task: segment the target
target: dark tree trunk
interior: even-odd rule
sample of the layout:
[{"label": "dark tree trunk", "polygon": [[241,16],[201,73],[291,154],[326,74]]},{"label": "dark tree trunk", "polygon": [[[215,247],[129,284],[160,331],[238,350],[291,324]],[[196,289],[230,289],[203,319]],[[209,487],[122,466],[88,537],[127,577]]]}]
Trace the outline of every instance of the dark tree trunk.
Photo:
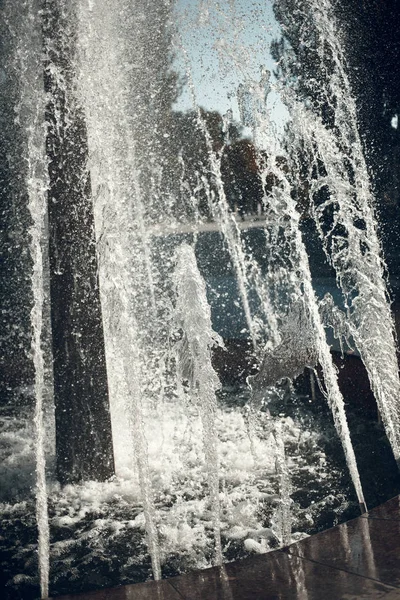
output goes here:
[{"label": "dark tree trunk", "polygon": [[45,54],[45,88],[49,96],[46,115],[47,129],[47,153],[49,160],[49,189],[48,202],[51,312],[54,366],[54,387],[56,426],[57,476],[62,484],[90,480],[104,480],[113,475],[114,469],[103,332],[97,269],[93,210],[88,159],[87,137],[83,112],[77,101],[74,86],[74,36],[73,15],[63,12],[63,1],[43,0],[43,30]]},{"label": "dark tree trunk", "polygon": [[[24,146],[20,128],[16,122],[14,107],[18,101],[10,74],[9,79],[0,91],[0,118],[1,124],[0,147],[0,360],[0,403],[5,406],[15,395],[15,389],[20,386],[31,385],[34,379],[33,363],[30,354],[30,339],[31,335],[30,314],[32,306],[32,296],[30,276],[32,263],[29,253],[29,229],[31,222],[28,206],[28,197],[24,184],[25,166],[22,160]],[[5,45],[4,39],[0,28],[1,46]]]}]

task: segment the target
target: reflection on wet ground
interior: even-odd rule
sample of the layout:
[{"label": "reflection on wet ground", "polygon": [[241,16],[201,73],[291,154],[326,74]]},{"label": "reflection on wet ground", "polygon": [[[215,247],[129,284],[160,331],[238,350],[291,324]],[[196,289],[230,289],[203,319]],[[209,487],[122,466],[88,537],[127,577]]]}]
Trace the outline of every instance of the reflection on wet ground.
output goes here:
[{"label": "reflection on wet ground", "polygon": [[305,539],[280,550],[205,570],[162,581],[126,586],[73,596],[61,596],[60,600],[254,600],[363,600],[381,598],[388,600],[400,600],[400,495],[358,518]]}]

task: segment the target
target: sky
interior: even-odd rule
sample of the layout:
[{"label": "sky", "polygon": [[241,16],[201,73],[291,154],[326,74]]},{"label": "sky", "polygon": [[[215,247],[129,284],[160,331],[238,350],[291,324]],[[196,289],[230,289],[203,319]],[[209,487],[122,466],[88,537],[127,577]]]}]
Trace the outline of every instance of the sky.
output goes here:
[{"label": "sky", "polygon": [[[260,80],[260,67],[264,66],[272,72],[276,67],[269,50],[271,41],[280,37],[280,28],[273,15],[272,0],[176,0],[176,22],[179,30],[176,46],[176,67],[188,80],[192,79],[197,104],[208,110],[216,110],[224,115],[231,108],[236,121],[239,117],[236,95],[238,84]],[[268,98],[271,119],[280,131],[288,118],[288,114],[277,93],[271,91]],[[193,107],[193,102],[188,84],[186,85],[176,105],[177,110],[186,110]]]}]

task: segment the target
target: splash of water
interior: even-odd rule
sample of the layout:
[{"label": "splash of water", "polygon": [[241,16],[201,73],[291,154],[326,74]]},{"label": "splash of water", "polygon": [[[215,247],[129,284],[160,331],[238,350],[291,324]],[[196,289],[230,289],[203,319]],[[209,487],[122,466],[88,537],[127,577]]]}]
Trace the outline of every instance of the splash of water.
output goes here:
[{"label": "splash of water", "polygon": [[279,487],[280,503],[278,521],[279,533],[278,533],[282,546],[290,545],[291,539],[292,528],[291,499],[292,485],[286,457],[281,425],[280,423],[275,423],[273,434],[275,441],[275,464],[276,472],[279,477]]},{"label": "splash of water", "polygon": [[215,393],[221,386],[217,375],[211,363],[211,350],[217,345],[223,347],[222,338],[212,330],[211,314],[207,299],[205,283],[198,269],[194,249],[188,245],[184,244],[178,248],[176,255],[176,268],[174,274],[174,278],[176,293],[176,325],[182,329],[182,337],[178,354],[178,376],[188,381],[193,395],[195,399],[201,416],[203,431],[203,444],[208,480],[215,548],[215,564],[221,565],[223,560],[221,542],[220,507],[219,492],[218,437],[215,424],[217,405]]},{"label": "splash of water", "polygon": [[17,5],[9,1],[5,9],[5,15],[10,32],[13,32],[14,56],[9,67],[14,73],[19,99],[15,108],[18,122],[24,139],[26,151],[22,161],[28,198],[28,206],[32,220],[30,231],[30,249],[33,265],[31,278],[33,301],[31,316],[32,335],[31,348],[35,375],[34,388],[36,400],[34,418],[36,441],[36,514],[38,530],[38,549],[41,597],[48,598],[49,588],[49,554],[50,544],[46,479],[44,403],[46,389],[45,376],[45,362],[43,346],[44,302],[45,275],[43,252],[46,238],[47,192],[47,162],[45,146],[45,131],[43,125],[46,99],[43,89],[43,80],[41,59],[42,45],[40,21],[37,17],[40,3],[35,0],[27,0]]},{"label": "splash of water", "polygon": [[[266,229],[268,233],[269,251],[273,253],[269,264],[271,285],[275,290],[275,300],[272,304],[282,328],[282,322],[292,319],[294,322],[289,340],[282,340],[281,346],[273,348],[267,345],[260,373],[258,377],[262,389],[266,378],[271,383],[271,370],[280,370],[279,377],[293,378],[307,366],[313,366],[317,361],[321,364],[325,382],[327,400],[332,412],[336,430],[341,440],[349,470],[362,512],[366,510],[364,497],[354,451],[351,440],[342,395],[339,388],[335,369],[323,326],[318,303],[312,283],[308,257],[299,226],[299,214],[292,196],[292,188],[283,166],[273,149],[275,145],[267,141],[268,155],[260,164],[264,169],[264,179],[268,173],[274,176],[276,183],[271,193],[265,200],[267,211]],[[268,135],[267,117],[260,108],[259,90],[264,88],[261,81],[260,86],[252,86],[257,96],[251,106],[258,112],[250,118],[246,113],[246,118],[252,122],[254,138],[259,133],[264,136]],[[277,364],[267,360],[269,354]],[[297,309],[293,311],[293,302],[296,302]],[[297,339],[300,345],[293,343]],[[278,357],[273,356],[278,350]]]},{"label": "splash of water", "polygon": [[271,203],[278,202],[279,212],[286,234],[292,245],[290,261],[296,265],[294,269],[288,271],[292,286],[295,292],[295,297],[304,301],[304,309],[308,315],[310,325],[315,337],[315,345],[318,361],[321,365],[325,384],[327,400],[332,412],[336,429],[341,441],[352,480],[359,502],[362,511],[365,512],[365,502],[355,456],[352,444],[345,411],[343,398],[338,385],[337,376],[321,317],[318,302],[313,288],[308,258],[299,226],[299,214],[296,209],[295,202],[291,195],[291,186],[281,168],[277,165],[275,157],[271,156],[269,160],[269,167],[282,184],[282,188],[276,188],[274,193],[270,199]]},{"label": "splash of water", "polygon": [[291,108],[295,138],[298,143],[304,142],[306,151],[311,159],[309,174],[311,185],[310,196],[313,214],[327,256],[336,271],[337,281],[343,292],[348,328],[368,372],[371,388],[375,395],[384,426],[396,460],[400,461],[400,384],[396,351],[396,339],[385,280],[385,267],[374,214],[374,200],[358,129],[356,106],[346,69],[342,42],[329,0],[318,2],[314,0],[309,4],[309,14],[317,40],[318,47],[325,48],[326,52],[320,52],[321,66],[329,75],[320,82],[320,95],[329,99],[329,105],[334,118],[334,126],[329,126],[316,114],[287,95],[288,104]]},{"label": "splash of water", "polygon": [[[100,283],[106,350],[114,447],[117,473],[129,471],[133,458],[138,477],[143,505],[148,547],[155,579],[161,579],[161,564],[157,526],[145,429],[146,407],[163,389],[163,381],[155,362],[158,357],[158,341],[161,325],[157,318],[155,268],[152,260],[147,221],[149,207],[145,205],[148,193],[141,174],[143,155],[150,162],[154,160],[152,140],[143,140],[143,133],[150,133],[148,107],[140,96],[147,76],[151,80],[146,89],[156,93],[157,73],[143,74],[154,68],[154,53],[160,49],[155,47],[150,55],[143,55],[148,31],[142,21],[152,17],[146,13],[146,2],[133,8],[127,0],[120,0],[112,6],[105,3],[82,0],[78,5],[77,26],[77,92],[84,108],[88,133],[89,160],[94,199]],[[131,45],[132,35],[142,35],[141,45]],[[154,8],[156,18],[164,10],[162,5]],[[151,25],[157,26],[157,19]]]},{"label": "splash of water", "polygon": [[[121,314],[127,311],[137,324],[135,344],[140,347],[142,396],[145,403],[156,398],[163,388],[163,379],[157,366],[160,362],[160,336],[166,325],[159,319],[160,303],[160,277],[152,255],[150,233],[151,215],[157,208],[157,194],[150,194],[144,175],[145,171],[144,160],[151,164],[156,161],[155,140],[156,121],[150,122],[154,115],[146,100],[148,94],[151,98],[160,94],[161,84],[157,75],[158,56],[157,33],[152,39],[152,28],[164,31],[160,24],[164,16],[166,4],[154,5],[149,12],[147,2],[138,3],[134,8],[128,0],[120,0],[112,6],[103,2],[89,2],[84,0],[79,3],[77,44],[78,48],[77,72],[79,96],[84,107],[88,132],[90,170],[93,190],[101,294],[110,394],[110,400],[117,473],[121,473],[132,459],[126,449],[132,446],[131,433],[123,416],[127,408],[123,404],[126,397],[126,369],[123,365],[129,361],[131,349],[124,341]],[[140,37],[140,44],[131,44],[133,37]]]},{"label": "splash of water", "polygon": [[[211,215],[222,234],[226,243],[234,268],[247,326],[255,354],[259,350],[260,342],[265,336],[265,329],[269,330],[269,337],[274,338],[276,334],[274,317],[268,302],[268,297],[264,292],[264,288],[257,263],[245,250],[239,227],[234,214],[231,211],[226,194],[221,171],[221,160],[224,150],[224,146],[218,153],[214,150],[211,136],[201,110],[197,103],[195,89],[192,76],[190,62],[185,48],[177,35],[176,45],[185,58],[187,76],[193,108],[195,112],[199,129],[203,136],[206,143],[209,165],[215,187],[215,191],[211,188],[206,176],[202,179]],[[250,290],[257,295],[261,311],[264,331],[260,332],[259,322],[250,304]]]},{"label": "splash of water", "polygon": [[[102,286],[107,333],[109,370],[115,380],[112,395],[127,398],[122,404],[133,432],[133,441],[143,501],[148,541],[155,578],[161,578],[160,556],[146,440],[144,433],[142,400],[148,401],[150,364],[147,355],[149,334],[155,330],[145,323],[150,312],[156,318],[157,292],[155,268],[151,254],[144,197],[137,165],[137,151],[130,106],[129,68],[125,69],[126,45],[118,39],[120,13],[89,1],[81,5],[80,26],[84,31],[81,39],[80,90],[84,98],[88,122],[92,177],[96,191],[96,212],[101,260]],[[178,296],[177,310],[192,356],[196,355],[198,363],[190,360],[195,391],[202,417],[217,565],[221,563],[220,518],[217,441],[215,423],[216,402],[215,391],[219,384],[210,362],[210,347],[218,340],[212,332],[204,285],[198,272],[193,250],[187,246],[179,249],[176,276]],[[277,214],[277,223],[289,232],[289,245],[293,253],[285,271],[296,296],[303,299],[311,330],[315,331],[317,354],[323,368],[328,397],[360,502],[364,500],[336,376],[311,283],[307,256],[299,230],[298,215],[290,194],[290,187],[275,157],[271,157],[263,173],[272,172],[282,184],[275,189],[270,201]],[[222,181],[219,158],[215,153],[201,113],[197,110],[198,120],[207,143],[212,173],[217,183],[218,201],[208,189],[209,203],[225,237],[240,281],[241,294],[254,346],[258,344],[258,335],[248,300],[248,294],[253,280],[248,273],[253,267],[244,251],[239,229],[235,220],[229,212]],[[33,285],[37,299],[33,315],[37,376],[38,477],[41,493],[45,488],[43,454],[43,429],[41,418],[42,363],[40,355],[41,287],[40,275],[35,265]],[[281,533],[284,544],[290,537],[288,508],[290,491],[281,440],[277,432],[277,468],[281,477],[282,500],[285,511],[283,521],[288,528]],[[45,521],[39,516],[39,546],[45,548]],[[36,227],[32,234],[33,247],[36,251],[36,266],[41,263]],[[120,405],[114,409],[114,438],[121,438],[119,427],[115,422]],[[42,590],[47,585],[45,555],[42,559]],[[41,223],[43,213],[35,205],[31,207],[37,223]],[[206,336],[204,353],[194,349],[201,336]],[[99,55],[94,57],[95,40],[101,38],[104,42]],[[38,505],[43,516],[45,496],[38,494]],[[100,99],[95,93],[101,85],[104,94]],[[33,198],[36,182],[33,174],[31,179]],[[140,316],[139,324],[132,315],[137,311]],[[196,290],[188,295],[191,285]],[[35,142],[29,146],[34,153]]]},{"label": "splash of water", "polygon": [[125,371],[129,400],[125,405],[129,407],[126,414],[133,436],[133,441],[137,468],[145,519],[148,546],[155,580],[160,580],[162,575],[161,568],[160,549],[156,524],[156,517],[148,458],[148,447],[144,429],[142,402],[141,398],[143,386],[140,379],[142,367],[137,343],[138,329],[129,311],[126,295],[123,300],[124,310],[122,315],[125,325],[126,344],[132,350],[129,358],[125,352],[122,359]]}]

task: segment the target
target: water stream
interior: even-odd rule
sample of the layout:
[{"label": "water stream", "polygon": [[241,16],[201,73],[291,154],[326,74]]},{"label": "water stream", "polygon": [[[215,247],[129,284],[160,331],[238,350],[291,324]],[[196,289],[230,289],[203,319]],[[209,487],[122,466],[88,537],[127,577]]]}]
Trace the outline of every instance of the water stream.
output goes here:
[{"label": "water stream", "polygon": [[[305,142],[305,149],[312,157],[309,175],[311,184],[310,193],[313,214],[327,256],[335,269],[338,284],[343,292],[346,316],[354,341],[369,374],[370,384],[376,398],[381,416],[396,459],[399,460],[399,408],[397,399],[400,391],[394,322],[390,310],[381,245],[377,235],[377,223],[374,213],[374,199],[359,132],[356,106],[345,65],[345,59],[342,40],[330,3],[310,2],[307,11],[318,39],[318,46],[326,50],[320,54],[320,68],[330,75],[318,82],[320,96],[330,99],[334,125],[323,123],[321,116],[294,100],[291,92],[286,95],[293,119],[294,139],[299,143]],[[302,32],[306,44],[311,28],[309,19],[306,31]]]},{"label": "water stream", "polygon": [[212,330],[211,313],[207,300],[205,283],[198,270],[194,251],[189,245],[180,245],[177,254],[177,263],[174,275],[177,296],[176,309],[176,325],[182,329],[182,338],[177,358],[178,364],[178,375],[189,383],[193,395],[198,406],[201,417],[203,432],[203,442],[211,506],[213,530],[215,539],[215,565],[221,565],[223,561],[221,541],[221,528],[219,490],[219,473],[218,438],[215,421],[217,412],[217,402],[215,393],[221,386],[218,377],[212,365],[212,348],[217,345],[223,347],[222,338]]},{"label": "water stream", "polygon": [[38,562],[40,578],[41,598],[47,598],[49,593],[50,547],[50,537],[48,511],[48,497],[46,479],[46,435],[44,411],[46,394],[44,345],[44,320],[45,282],[48,277],[43,257],[48,233],[46,216],[47,212],[47,162],[45,145],[43,119],[46,99],[44,94],[41,55],[42,44],[40,23],[36,18],[40,4],[34,0],[27,0],[19,8],[10,4],[6,7],[8,22],[17,26],[12,33],[15,53],[9,68],[13,70],[16,77],[14,83],[19,93],[19,101],[15,109],[21,129],[25,138],[24,174],[27,188],[29,210],[32,222],[30,229],[30,248],[33,265],[31,278],[33,302],[31,313],[32,336],[31,349],[35,375],[34,383],[35,407],[34,413],[36,478],[36,514],[38,534]]}]

